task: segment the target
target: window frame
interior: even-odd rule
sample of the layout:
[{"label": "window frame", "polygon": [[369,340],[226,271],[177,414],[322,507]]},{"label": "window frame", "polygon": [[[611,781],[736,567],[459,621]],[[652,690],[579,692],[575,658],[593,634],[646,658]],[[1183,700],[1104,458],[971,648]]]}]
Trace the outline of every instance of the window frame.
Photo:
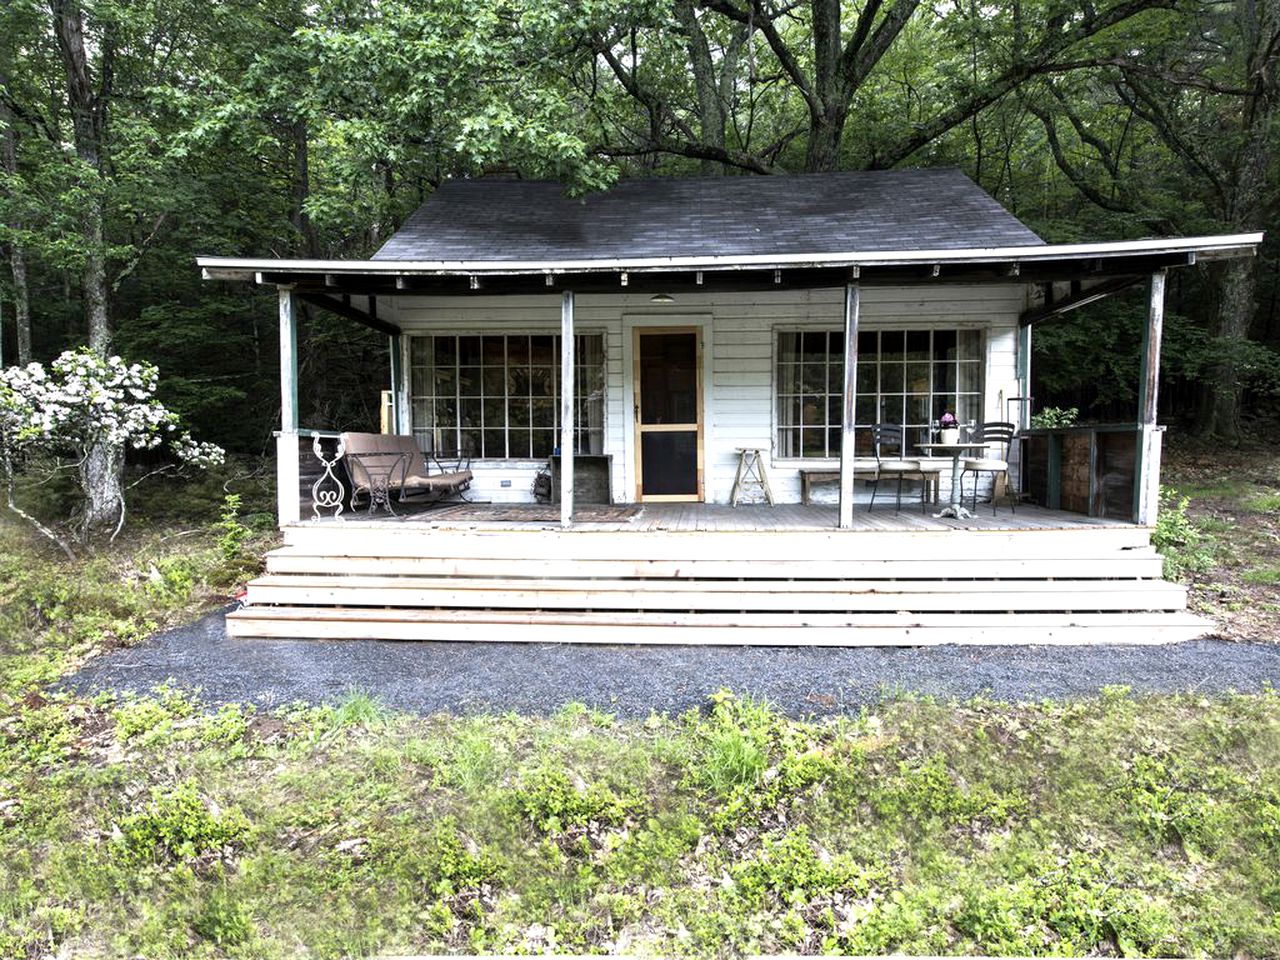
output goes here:
[{"label": "window frame", "polygon": [[[771,462],[778,466],[795,468],[839,465],[840,456],[808,457],[780,454],[780,430],[784,428],[780,421],[780,342],[782,333],[845,333],[838,323],[811,323],[774,324],[771,332],[770,371],[770,394]],[[881,323],[861,325],[857,334],[896,332],[927,332],[932,334],[939,331],[976,332],[981,336],[978,359],[969,362],[977,366],[979,373],[978,389],[974,392],[964,391],[966,395],[976,395],[978,408],[976,419],[980,422],[985,418],[990,342],[990,325],[974,322],[947,323],[939,321],[924,323]],[[937,395],[933,389],[935,360],[931,355],[929,397],[933,400]],[[878,413],[882,395],[878,384],[875,393]],[[869,430],[871,424],[855,423],[857,431]],[[958,389],[951,391],[952,398],[961,394]],[[787,429],[804,425],[788,424]],[[831,361],[829,353],[825,363],[829,366]]]},{"label": "window frame", "polygon": [[[408,414],[408,433],[417,440],[420,435],[430,436],[435,426],[420,427],[415,416],[415,400],[434,402],[438,399],[434,393],[428,396],[414,394],[414,370],[413,357],[415,340],[444,337],[502,337],[505,341],[512,337],[548,336],[558,340],[561,334],[560,326],[523,326],[498,330],[488,327],[476,329],[442,330],[422,330],[406,332],[406,387]],[[583,326],[574,330],[575,337],[599,336],[601,349],[599,369],[601,377],[600,421],[599,430],[602,451],[608,444],[609,391],[608,370],[609,346],[607,329],[597,326]],[[473,464],[515,465],[545,464],[549,456],[520,456],[508,457],[476,456],[470,458]],[[560,396],[559,391],[560,357],[557,349],[553,376],[554,430],[553,450],[560,445]],[[579,353],[575,352],[575,406],[583,402],[583,396],[579,391],[581,380],[578,372],[582,366]],[[510,448],[510,421],[508,408],[507,422],[502,427],[506,447]],[[489,398],[484,394],[482,373],[480,395],[471,398],[482,404]],[[575,421],[575,435],[585,433],[580,421]],[[460,423],[451,429],[462,431]],[[469,428],[483,432],[485,427]],[[453,369],[457,369],[462,365],[456,362]],[[575,452],[577,456],[591,456]],[[505,360],[503,370],[509,367]],[[440,454],[449,460],[450,455]],[[511,398],[505,396],[504,404]]]}]

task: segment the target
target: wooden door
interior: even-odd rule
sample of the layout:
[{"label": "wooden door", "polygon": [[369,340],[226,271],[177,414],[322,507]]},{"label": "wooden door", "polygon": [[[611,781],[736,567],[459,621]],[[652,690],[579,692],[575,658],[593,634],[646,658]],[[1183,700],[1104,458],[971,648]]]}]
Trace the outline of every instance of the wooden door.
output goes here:
[{"label": "wooden door", "polygon": [[699,501],[703,499],[703,421],[701,333],[698,327],[642,327],[635,330],[634,414],[636,429],[636,457],[637,499],[643,501]]}]

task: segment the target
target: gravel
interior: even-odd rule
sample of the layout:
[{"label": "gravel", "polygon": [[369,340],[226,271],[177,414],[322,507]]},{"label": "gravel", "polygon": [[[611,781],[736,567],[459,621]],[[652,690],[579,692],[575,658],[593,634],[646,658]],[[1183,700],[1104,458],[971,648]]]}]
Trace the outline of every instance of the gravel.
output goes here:
[{"label": "gravel", "polygon": [[222,610],[193,624],[162,633],[135,647],[113,651],[94,660],[64,682],[83,694],[108,690],[145,692],[165,680],[200,689],[205,703],[250,702],[269,708],[299,701],[332,703],[357,690],[369,694],[393,709],[421,714],[503,712],[547,714],[572,701],[631,717],[689,709],[722,687],[762,697],[792,716],[853,712],[901,693],[962,700],[981,695],[1004,702],[1089,697],[1108,685],[1125,684],[1138,693],[1257,691],[1280,682],[1280,645],[1252,645],[1210,639],[1163,646],[1046,647],[1042,646],[859,648],[724,647],[356,641],[228,640]]}]

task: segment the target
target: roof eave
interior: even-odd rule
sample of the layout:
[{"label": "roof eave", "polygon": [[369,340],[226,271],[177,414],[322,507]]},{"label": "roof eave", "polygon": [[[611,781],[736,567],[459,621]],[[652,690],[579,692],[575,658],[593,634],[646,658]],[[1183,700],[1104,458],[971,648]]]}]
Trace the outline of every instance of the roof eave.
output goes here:
[{"label": "roof eave", "polygon": [[328,260],[197,257],[204,279],[252,279],[262,282],[278,282],[263,275],[294,274],[348,276],[500,276],[585,274],[624,272],[667,272],[907,266],[922,264],[1014,264],[1188,254],[1188,262],[1252,256],[1263,239],[1263,233],[1078,244],[1046,244],[1008,247],[883,251],[858,251],[781,255],[742,255],[522,261],[467,261]]}]

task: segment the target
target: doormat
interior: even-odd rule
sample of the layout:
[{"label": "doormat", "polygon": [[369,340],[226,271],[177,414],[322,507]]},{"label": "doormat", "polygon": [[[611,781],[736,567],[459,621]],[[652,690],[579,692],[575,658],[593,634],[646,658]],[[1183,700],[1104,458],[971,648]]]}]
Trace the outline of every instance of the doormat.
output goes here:
[{"label": "doormat", "polygon": [[[432,520],[491,522],[529,522],[533,523],[560,522],[560,507],[555,504],[482,504],[462,503],[430,510],[420,515],[421,519]],[[583,504],[574,506],[573,522],[599,522],[604,523],[633,522],[641,516],[644,507],[634,505]]]}]

